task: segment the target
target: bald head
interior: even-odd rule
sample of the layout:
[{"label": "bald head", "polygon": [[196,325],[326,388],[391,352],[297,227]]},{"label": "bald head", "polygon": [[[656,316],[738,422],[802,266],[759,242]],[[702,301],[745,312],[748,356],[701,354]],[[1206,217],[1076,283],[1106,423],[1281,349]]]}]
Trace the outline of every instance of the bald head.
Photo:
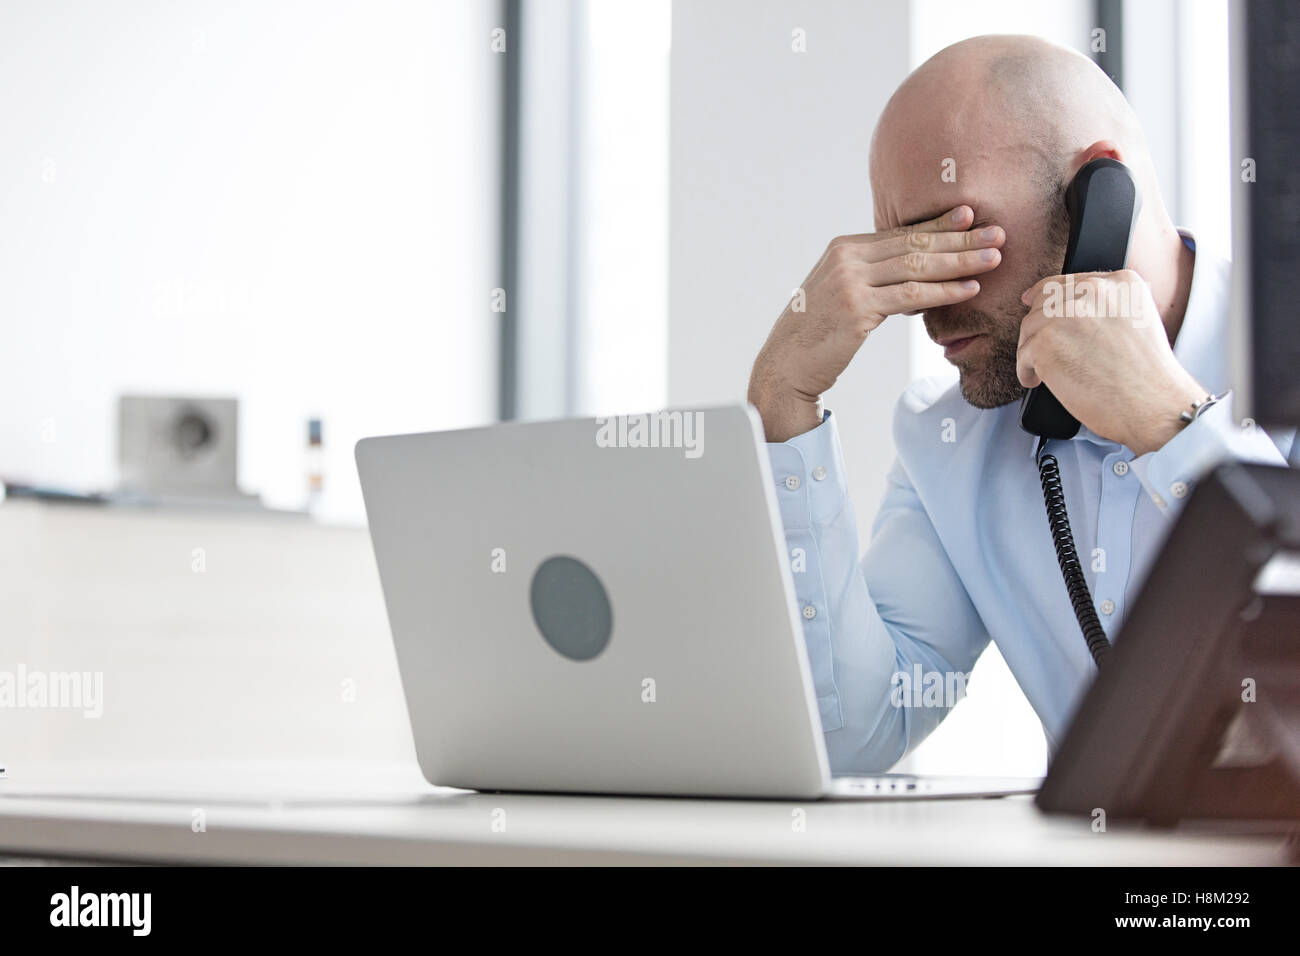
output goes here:
[{"label": "bald head", "polygon": [[905,80],[887,104],[873,134],[870,159],[873,190],[876,194],[877,228],[885,228],[913,218],[897,191],[913,185],[918,172],[948,186],[953,175],[1005,176],[1019,179],[1022,185],[1058,188],[1068,181],[1081,164],[1080,157],[1094,143],[1111,143],[1136,176],[1144,193],[1155,200],[1156,183],[1139,122],[1122,94],[1099,67],[1084,55],[1035,37],[992,35],[972,38],[947,47],[926,61]]},{"label": "bald head", "polygon": [[973,299],[924,313],[926,329],[935,340],[984,333],[980,348],[968,347],[953,361],[960,370],[963,395],[977,407],[995,407],[1018,399],[1023,392],[1015,372],[1019,324],[1026,311],[1019,295],[1043,277],[1060,272],[1069,226],[1064,200],[1066,186],[1084,163],[1101,155],[1115,158],[1131,167],[1143,196],[1142,219],[1168,223],[1139,123],[1119,90],[1091,60],[1075,52],[1029,36],[982,36],[946,47],[914,71],[888,101],[871,139],[870,170],[877,231],[930,219],[963,203],[974,209],[973,229],[999,227],[1006,233],[997,267],[979,277],[980,291]]}]

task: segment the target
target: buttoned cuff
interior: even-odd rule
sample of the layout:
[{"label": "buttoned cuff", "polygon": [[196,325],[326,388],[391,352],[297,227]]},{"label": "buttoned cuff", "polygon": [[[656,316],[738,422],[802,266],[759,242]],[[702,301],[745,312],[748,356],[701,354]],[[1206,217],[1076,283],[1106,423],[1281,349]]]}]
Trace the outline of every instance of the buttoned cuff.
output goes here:
[{"label": "buttoned cuff", "polygon": [[1135,458],[1131,465],[1152,500],[1161,511],[1172,516],[1180,512],[1196,481],[1218,464],[1231,460],[1285,466],[1286,462],[1280,451],[1263,429],[1251,423],[1240,426],[1234,422],[1231,409],[1232,401],[1230,394],[1211,407],[1158,450]]},{"label": "buttoned cuff", "polygon": [[847,500],[842,454],[834,418],[826,411],[821,425],[784,443],[767,443],[780,513],[791,558],[795,588],[823,733],[841,729],[844,724],[834,672],[835,668],[831,638],[831,618],[819,539],[830,522],[843,511]]},{"label": "buttoned cuff", "polygon": [[835,420],[827,409],[819,426],[785,442],[767,444],[772,473],[776,482],[778,502],[783,526],[788,530],[802,529],[829,522],[843,509],[847,494],[843,456]]}]

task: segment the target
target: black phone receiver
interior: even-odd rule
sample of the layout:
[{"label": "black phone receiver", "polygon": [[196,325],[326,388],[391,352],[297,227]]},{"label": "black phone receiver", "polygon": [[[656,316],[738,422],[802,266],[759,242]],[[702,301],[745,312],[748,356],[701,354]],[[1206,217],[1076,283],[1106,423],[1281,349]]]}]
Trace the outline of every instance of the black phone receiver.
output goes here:
[{"label": "black phone receiver", "polygon": [[[1126,266],[1130,241],[1141,202],[1135,181],[1125,165],[1109,158],[1098,158],[1084,165],[1066,190],[1065,203],[1071,224],[1062,274],[1118,271]],[[1043,383],[1027,392],[1022,401],[1020,423],[1024,430],[1040,437],[1036,454],[1052,539],[1070,602],[1092,657],[1101,668],[1111,647],[1097,615],[1070,528],[1057,458],[1044,450],[1048,439],[1073,439],[1080,425]]]},{"label": "black phone receiver", "polygon": [[[1130,241],[1142,200],[1132,175],[1124,164],[1109,158],[1099,158],[1084,164],[1068,188],[1064,200],[1071,223],[1062,274],[1117,271],[1126,267]],[[1023,395],[1019,424],[1026,432],[1050,439],[1070,439],[1077,434],[1080,424],[1048,389],[1043,383]]]}]

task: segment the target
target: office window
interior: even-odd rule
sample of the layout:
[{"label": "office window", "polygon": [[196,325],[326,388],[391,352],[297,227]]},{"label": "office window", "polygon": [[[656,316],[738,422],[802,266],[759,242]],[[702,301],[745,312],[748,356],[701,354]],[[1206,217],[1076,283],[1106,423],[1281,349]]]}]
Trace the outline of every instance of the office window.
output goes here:
[{"label": "office window", "polygon": [[495,417],[496,325],[489,303],[496,272],[500,55],[490,49],[499,8],[476,0],[287,0],[235,4],[214,0],[66,0],[55,10],[39,0],[16,0],[0,6],[0,120],[7,148],[0,155],[0,306],[8,360],[0,385],[0,476],[80,489],[109,488],[116,482],[115,407],[121,392],[235,396],[240,399],[240,482],[272,506],[295,508],[304,504],[307,419],[324,420],[324,517],[358,523],[363,515],[351,447],[364,434],[482,424]]},{"label": "office window", "polygon": [[576,403],[579,413],[598,414],[652,409],[665,404],[667,387],[668,124],[670,0],[641,0],[635,3],[588,3],[586,111],[581,149],[590,170],[581,207],[585,233],[582,271],[584,292],[578,341],[583,355]]},{"label": "office window", "polygon": [[1231,188],[1238,170],[1231,154],[1229,115],[1228,0],[1151,0],[1123,3],[1124,65],[1124,92],[1140,118],[1155,163],[1166,205],[1175,223],[1196,235],[1199,249],[1221,257],[1231,257]]},{"label": "office window", "polygon": [[616,3],[564,0],[552,4],[523,3],[519,154],[518,292],[515,298],[518,335],[518,416],[525,419],[635,411],[662,406],[667,390],[668,87],[671,6],[669,0],[638,0]]}]

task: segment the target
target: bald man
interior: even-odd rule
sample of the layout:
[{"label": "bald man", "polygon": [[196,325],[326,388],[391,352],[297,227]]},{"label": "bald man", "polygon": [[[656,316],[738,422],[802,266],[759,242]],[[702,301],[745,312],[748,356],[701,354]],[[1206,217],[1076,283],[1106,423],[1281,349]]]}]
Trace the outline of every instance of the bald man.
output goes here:
[{"label": "bald man", "polygon": [[[1058,460],[1075,540],[1100,621],[1112,641],[1159,545],[1197,477],[1226,458],[1282,464],[1291,441],[1233,421],[1226,363],[1228,264],[1197,255],[1195,239],[1171,224],[1139,124],[1119,90],[1087,57],[1035,38],[988,35],[949,46],[913,72],[889,101],[875,129],[869,157],[876,233],[834,238],[774,327],[755,362],[748,393],[764,422],[828,752],[835,773],[885,771],[927,736],[965,692],[969,672],[992,638],[1035,709],[1053,751],[1096,668],[1070,605],[1049,532],[1035,458],[1037,439],[1018,427],[1019,402],[1026,389],[1044,382],[1083,426],[1073,440],[1047,442]],[[960,375],[956,386],[919,382],[904,392],[894,412],[895,462],[862,559],[837,431],[839,424],[820,401],[882,321],[894,314],[919,315]],[[1064,278],[1059,273],[1069,232],[1064,191],[1081,166],[1103,156],[1129,165],[1143,197],[1126,271]],[[1063,296],[1091,304],[1062,316]],[[842,427],[853,428],[853,410],[844,410]]]}]

